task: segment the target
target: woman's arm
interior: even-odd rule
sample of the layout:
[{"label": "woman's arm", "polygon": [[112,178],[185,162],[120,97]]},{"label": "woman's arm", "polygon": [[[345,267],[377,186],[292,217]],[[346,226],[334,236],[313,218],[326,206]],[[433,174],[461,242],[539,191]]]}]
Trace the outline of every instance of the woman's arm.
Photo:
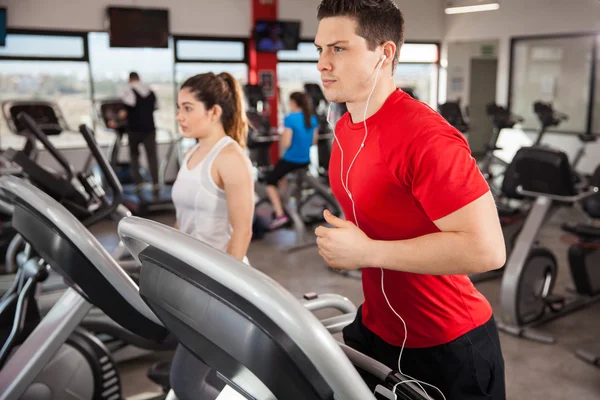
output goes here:
[{"label": "woman's arm", "polygon": [[227,249],[227,253],[242,261],[246,255],[252,236],[252,226],[254,211],[254,184],[250,165],[246,156],[238,146],[230,145],[221,151],[215,162],[222,186],[226,194],[229,220],[233,230]]},{"label": "woman's arm", "polygon": [[290,147],[292,139],[292,130],[289,128],[285,128],[282,134],[280,139],[281,147],[281,152],[282,154],[286,152],[286,150]]}]

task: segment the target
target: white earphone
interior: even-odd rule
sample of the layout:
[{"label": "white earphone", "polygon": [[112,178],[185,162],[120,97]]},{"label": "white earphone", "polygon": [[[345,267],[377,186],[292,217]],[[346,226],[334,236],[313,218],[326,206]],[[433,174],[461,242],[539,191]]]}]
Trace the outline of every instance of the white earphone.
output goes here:
[{"label": "white earphone", "polygon": [[[348,182],[350,171],[362,149],[363,149],[368,135],[368,130],[366,122],[367,112],[368,106],[372,95],[376,87],[382,65],[387,57],[383,54],[376,68],[376,74],[372,89],[367,99],[365,107],[363,121],[365,132],[362,142],[348,168],[345,179],[343,175],[343,167],[344,153],[341,145],[335,133],[335,128],[329,120],[329,115],[331,104],[330,102],[327,115],[327,121],[333,130],[334,139],[337,143],[340,151],[340,177],[342,185],[351,202],[354,219],[356,226],[361,228],[356,214],[354,198],[348,187]],[[401,359],[408,334],[406,324],[403,319],[392,306],[385,291],[384,282],[384,269],[381,267],[381,290],[388,305],[392,312],[400,319],[403,324],[405,332],[404,341],[401,348],[398,361],[398,372],[402,373],[401,366]],[[397,385],[412,382],[417,384],[425,393],[428,399],[431,400],[431,398],[424,389],[421,384],[434,388],[440,392],[444,400],[446,399],[444,395],[439,388],[425,382],[414,379],[408,375],[403,374],[412,380],[397,384],[394,388],[394,395],[396,400],[397,398],[395,393]]]}]

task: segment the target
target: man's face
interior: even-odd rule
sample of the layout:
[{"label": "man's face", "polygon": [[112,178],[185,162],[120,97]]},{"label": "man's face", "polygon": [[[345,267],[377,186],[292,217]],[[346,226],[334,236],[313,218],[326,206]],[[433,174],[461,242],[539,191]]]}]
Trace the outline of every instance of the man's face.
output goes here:
[{"label": "man's face", "polygon": [[366,40],[362,37],[356,34],[357,22],[349,17],[330,17],[320,21],[317,34],[315,40],[315,44],[320,54],[319,62],[317,67],[320,72],[326,99],[331,102],[358,102],[366,100],[373,84],[377,65],[383,53],[379,51],[369,51]]}]

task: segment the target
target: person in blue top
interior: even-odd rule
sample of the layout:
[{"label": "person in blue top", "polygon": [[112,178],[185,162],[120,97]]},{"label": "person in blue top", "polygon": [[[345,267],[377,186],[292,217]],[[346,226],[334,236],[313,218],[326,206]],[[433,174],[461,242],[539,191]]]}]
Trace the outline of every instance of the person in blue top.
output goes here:
[{"label": "person in blue top", "polygon": [[287,174],[297,169],[307,167],[310,162],[310,150],[313,144],[316,144],[318,136],[318,121],[316,116],[312,114],[309,103],[309,98],[305,93],[299,92],[293,92],[290,97],[290,109],[291,113],[286,116],[284,120],[284,131],[280,141],[282,148],[283,156],[277,163],[273,169],[266,178],[267,184],[267,194],[274,210],[275,216],[268,229],[276,229],[284,225],[288,222],[288,218],[284,213],[278,189],[278,184]]}]

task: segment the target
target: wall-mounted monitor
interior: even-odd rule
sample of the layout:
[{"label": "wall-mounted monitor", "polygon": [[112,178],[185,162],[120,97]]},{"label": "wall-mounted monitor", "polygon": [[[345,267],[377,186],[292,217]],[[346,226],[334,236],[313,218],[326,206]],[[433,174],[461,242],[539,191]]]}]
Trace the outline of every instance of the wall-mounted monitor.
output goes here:
[{"label": "wall-mounted monitor", "polygon": [[300,29],[301,25],[299,21],[292,21],[274,20],[272,21],[257,21],[254,29],[254,33],[256,42],[256,50],[259,52],[276,52],[282,50],[297,50],[300,39]]},{"label": "wall-mounted monitor", "polygon": [[0,46],[5,46],[6,44],[7,28],[7,8],[5,7],[0,7]]},{"label": "wall-mounted monitor", "polygon": [[108,7],[109,39],[110,47],[159,48],[169,48],[169,11],[165,9],[122,7]]}]

